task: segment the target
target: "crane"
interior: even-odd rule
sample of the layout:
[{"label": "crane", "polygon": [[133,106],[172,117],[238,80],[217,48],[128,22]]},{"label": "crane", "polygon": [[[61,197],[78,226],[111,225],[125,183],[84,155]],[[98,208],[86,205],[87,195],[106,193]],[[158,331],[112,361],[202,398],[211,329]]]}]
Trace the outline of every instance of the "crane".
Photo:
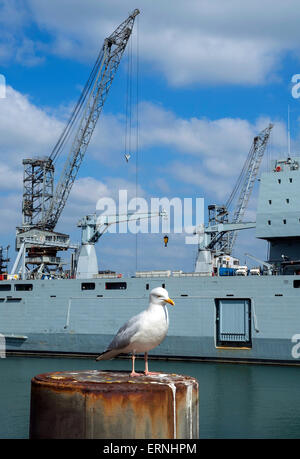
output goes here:
[{"label": "crane", "polygon": [[[197,272],[212,273],[213,259],[223,254],[231,255],[236,238],[238,230],[253,228],[256,226],[256,222],[242,222],[253,188],[262,159],[268,142],[273,125],[269,123],[269,126],[255,136],[251,147],[241,172],[235,185],[225,205],[212,205],[208,206],[208,226],[201,225],[194,231],[199,237],[198,253],[195,270]],[[229,207],[237,196],[236,204],[232,219],[229,223]]]},{"label": "crane", "polygon": [[[239,190],[240,191],[233,215],[232,223],[238,223],[242,221],[250,198],[257,175],[270,135],[273,126],[270,122],[269,126],[262,131],[255,137],[241,173],[229,198],[226,204],[227,210]],[[226,244],[226,251],[231,254],[237,236],[237,232],[232,230],[229,234],[228,241]]]},{"label": "crane", "polygon": [[268,269],[267,270],[268,275],[272,275],[275,270],[275,266],[272,264],[266,262],[248,253],[245,253],[245,256],[250,258],[256,261],[261,264]]},{"label": "crane", "polygon": [[[91,138],[96,124],[100,114],[119,65],[126,46],[131,34],[135,18],[139,14],[139,10],[136,9],[109,37],[105,39],[101,55],[99,56],[95,65],[96,69],[91,72],[96,75],[93,80],[93,74],[89,83],[90,92],[85,95],[86,102],[82,117],[66,162],[55,192],[51,205],[49,209],[41,223],[47,228],[53,230],[56,225],[67,200],[79,169]],[[56,155],[57,147],[52,154],[52,156]]]},{"label": "crane", "polygon": [[[24,167],[23,220],[23,226],[20,230],[25,231],[33,227],[53,231],[57,224],[66,203],[87,149],[113,80],[115,76],[123,54],[131,34],[136,16],[140,13],[136,8],[126,20],[122,22],[110,36],[106,38],[91,73],[76,105],[73,110],[65,127],[49,157],[41,159],[28,159],[23,161]],[[54,164],[70,137],[76,125],[78,126],[60,177],[54,192],[53,190]]]},{"label": "crane", "polygon": [[[260,132],[254,139],[240,174],[230,195],[225,205],[220,206],[216,205],[212,205],[208,206],[209,218],[209,227],[217,229],[216,231],[211,229],[207,230],[212,235],[208,246],[210,249],[214,248],[230,255],[237,237],[237,232],[239,225],[242,221],[252,192],[259,168],[262,160],[273,125],[269,123],[269,126]],[[236,225],[236,231],[233,226],[230,230],[229,223],[229,208],[238,195],[230,224]],[[227,229],[224,231],[219,231],[219,224],[223,224],[222,228]],[[239,229],[244,229],[241,225]]]},{"label": "crane", "polygon": [[132,211],[125,214],[103,215],[98,216],[95,214],[87,215],[78,222],[77,226],[82,228],[81,246],[77,263],[76,278],[91,278],[98,274],[98,263],[95,249],[95,245],[103,234],[107,231],[110,226],[116,224],[129,221],[138,221],[144,219],[149,219],[155,217],[160,217],[167,218],[167,214],[165,210],[158,211],[160,212],[137,213]]},{"label": "crane", "polygon": [[[70,245],[69,236],[54,231],[68,198],[83,160],[99,117],[133,29],[135,19],[140,10],[135,9],[115,30],[110,36],[105,39],[90,75],[65,127],[51,153],[48,157],[24,159],[23,199],[22,212],[23,216],[22,226],[17,227],[16,248],[19,252],[23,251],[25,261],[25,251],[29,254],[25,263],[40,266],[53,265],[57,267],[61,264],[60,258],[56,256],[57,251],[66,250]],[[71,146],[55,190],[54,189],[54,165],[66,145],[70,140]]]}]

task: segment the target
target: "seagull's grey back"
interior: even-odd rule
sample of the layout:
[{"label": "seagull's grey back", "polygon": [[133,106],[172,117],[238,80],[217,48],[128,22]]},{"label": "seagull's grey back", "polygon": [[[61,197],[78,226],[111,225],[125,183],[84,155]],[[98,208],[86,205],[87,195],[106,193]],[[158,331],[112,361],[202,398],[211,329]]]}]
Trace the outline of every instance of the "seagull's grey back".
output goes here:
[{"label": "seagull's grey back", "polygon": [[120,328],[106,350],[121,349],[126,348],[130,343],[131,338],[139,331],[139,321],[141,317],[145,311],[144,311],[139,314],[131,318]]}]

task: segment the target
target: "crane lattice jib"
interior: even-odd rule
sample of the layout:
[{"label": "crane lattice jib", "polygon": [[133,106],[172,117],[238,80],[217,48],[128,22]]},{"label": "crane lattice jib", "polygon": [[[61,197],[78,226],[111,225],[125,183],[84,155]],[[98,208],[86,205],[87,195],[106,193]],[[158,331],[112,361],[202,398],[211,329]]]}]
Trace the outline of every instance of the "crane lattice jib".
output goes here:
[{"label": "crane lattice jib", "polygon": [[[238,223],[242,221],[246,209],[250,198],[257,175],[271,132],[273,125],[271,124],[262,131],[259,135],[255,137],[253,143],[243,169],[244,173],[245,172],[243,181],[239,179],[242,184],[240,188],[240,192],[234,212],[232,223]],[[238,233],[234,231],[229,234],[227,249],[228,253],[231,253]]]},{"label": "crane lattice jib", "polygon": [[119,65],[133,28],[135,17],[139,14],[139,10],[136,9],[104,42],[101,61],[86,102],[79,126],[74,139],[60,179],[57,185],[52,204],[49,210],[41,224],[46,228],[52,230],[54,229],[62,212],[67,200],[88,146],[111,85]]}]

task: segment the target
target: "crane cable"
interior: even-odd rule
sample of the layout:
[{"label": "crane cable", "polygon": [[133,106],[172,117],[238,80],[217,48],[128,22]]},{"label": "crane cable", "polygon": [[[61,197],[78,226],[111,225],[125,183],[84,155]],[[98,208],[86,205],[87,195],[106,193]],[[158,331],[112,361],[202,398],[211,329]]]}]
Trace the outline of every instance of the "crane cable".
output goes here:
[{"label": "crane cable", "polygon": [[77,102],[72,111],[65,127],[53,149],[49,157],[54,163],[59,157],[71,134],[82,110],[84,104],[90,91],[99,69],[99,67],[102,61],[104,49],[102,48],[98,56],[93,68]]},{"label": "crane cable", "polygon": [[127,74],[126,88],[125,117],[125,124],[124,155],[128,163],[132,153],[131,146],[131,142],[132,120],[132,85],[133,73],[132,40],[132,36],[128,44]]},{"label": "crane cable", "polygon": [[[136,34],[136,191],[135,189],[136,194],[136,198],[138,197],[138,193],[139,163],[139,17],[137,21]],[[135,243],[136,261],[136,272],[138,269],[138,233],[136,233]]]},{"label": "crane cable", "polygon": [[[133,34],[131,38],[128,49],[127,74],[125,112],[125,128],[124,151],[124,155],[127,162],[128,162],[134,152],[136,161],[135,166],[135,198],[138,199],[138,193],[139,151],[139,18],[137,18],[135,53],[135,63],[133,57]],[[135,257],[136,271],[138,268],[138,232],[135,233]],[[134,127],[135,129],[135,146],[134,143]],[[134,83],[136,87],[134,89]]]}]

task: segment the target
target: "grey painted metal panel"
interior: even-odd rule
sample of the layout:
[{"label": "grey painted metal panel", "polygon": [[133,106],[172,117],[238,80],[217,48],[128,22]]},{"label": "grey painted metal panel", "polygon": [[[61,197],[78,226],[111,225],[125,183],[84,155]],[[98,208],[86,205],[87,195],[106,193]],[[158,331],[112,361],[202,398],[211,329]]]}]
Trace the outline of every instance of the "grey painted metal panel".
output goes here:
[{"label": "grey painted metal panel", "polygon": [[[209,277],[189,278],[166,278],[154,279],[122,278],[127,284],[127,289],[117,291],[105,290],[105,279],[95,279],[95,290],[81,291],[81,280],[33,281],[33,291],[1,292],[4,301],[0,303],[0,333],[6,336],[13,335],[28,337],[22,340],[6,338],[7,350],[49,352],[98,353],[104,350],[120,326],[130,317],[147,307],[149,292],[146,288],[146,284],[150,283],[150,289],[164,283],[171,297],[175,302],[175,306],[169,308],[170,325],[167,337],[164,342],[150,353],[155,356],[188,357],[200,358],[282,360],[300,364],[300,360],[293,358],[291,351],[294,345],[291,340],[294,334],[299,333],[300,315],[300,289],[292,287],[294,280],[300,280],[300,276],[249,276],[218,278]],[[233,295],[232,299],[251,298],[252,321],[256,320],[258,332],[252,326],[252,349],[218,349],[215,342],[216,334],[216,312],[215,297],[226,298],[227,295]],[[6,302],[6,295],[21,297],[21,301],[17,303]],[[69,326],[65,328],[70,300]],[[240,316],[233,313],[238,325]]]},{"label": "grey painted metal panel", "polygon": [[276,237],[299,237],[300,231],[300,202],[299,198],[300,180],[300,175],[299,171],[287,171],[289,170],[276,173],[264,173],[261,178],[256,221],[256,237],[266,239]]},{"label": "grey painted metal panel", "polygon": [[227,299],[223,300],[219,300],[219,318],[220,322],[219,331],[219,339],[222,341],[243,341],[245,342],[249,340],[249,301],[244,299]]}]

